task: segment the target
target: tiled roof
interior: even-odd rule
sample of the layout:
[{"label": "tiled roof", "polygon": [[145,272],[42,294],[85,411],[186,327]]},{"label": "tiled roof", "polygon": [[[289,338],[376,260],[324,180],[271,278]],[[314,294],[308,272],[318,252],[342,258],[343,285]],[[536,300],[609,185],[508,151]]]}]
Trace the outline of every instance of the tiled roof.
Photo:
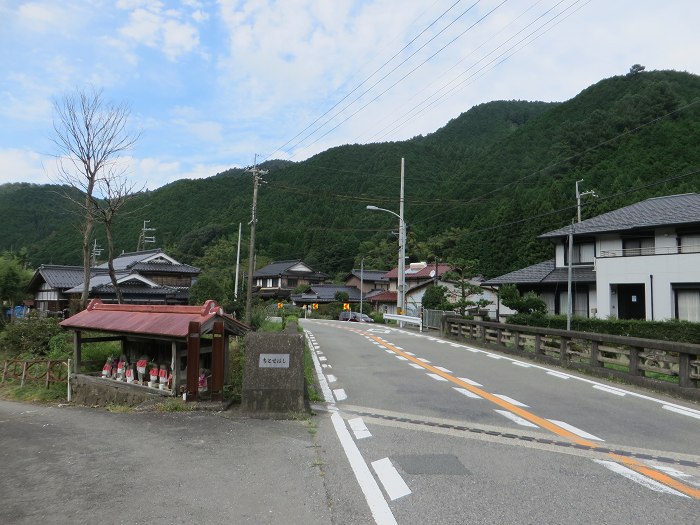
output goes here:
[{"label": "tiled roof", "polygon": [[176,264],[149,262],[145,263],[141,262],[136,262],[129,268],[139,272],[154,273],[156,272],[161,273],[197,274],[201,273],[200,269],[196,267],[182,263]]},{"label": "tiled roof", "polygon": [[365,281],[387,281],[388,283],[388,278],[386,276],[388,272],[385,270],[369,270],[353,269],[344,279],[347,280],[353,276],[359,279],[361,278]]},{"label": "tiled roof", "polygon": [[[124,253],[114,258],[113,263],[115,270],[123,270],[128,268],[132,265],[156,254],[163,253],[161,249],[157,248],[158,249],[147,250],[135,252]],[[102,264],[94,267],[98,269],[107,269],[107,264],[106,262]]]},{"label": "tiled roof", "polygon": [[368,298],[368,301],[374,303],[397,303],[397,292],[390,291],[386,291]]},{"label": "tiled roof", "polygon": [[[480,283],[484,286],[510,284],[566,283],[568,280],[568,268],[555,268],[555,261],[553,259],[520,269],[498,277]],[[595,273],[592,267],[572,267],[572,282],[585,282],[594,283],[596,280]]]},{"label": "tiled roof", "polygon": [[83,268],[75,266],[53,265],[41,265],[35,273],[27,289],[39,288],[41,279],[53,288],[60,289],[71,288],[80,284],[83,282]]},{"label": "tiled roof", "polygon": [[[691,193],[685,194],[651,198],[592,218],[573,225],[573,235],[607,233],[646,229],[657,227],[700,223],[700,194]],[[571,226],[567,226],[545,233],[538,237],[544,239],[568,236]]]},{"label": "tiled roof", "polygon": [[[410,280],[415,279],[425,279],[432,278],[431,272],[435,271],[435,264],[428,264],[427,266],[417,271],[411,271],[408,265],[406,266],[405,271],[406,278]],[[438,264],[438,268],[437,273],[439,278],[443,275],[454,268],[447,264]],[[397,279],[398,273],[398,266],[389,271],[384,276],[389,279]]]},{"label": "tiled roof", "polygon": [[290,270],[296,265],[300,264],[311,269],[304,261],[298,260],[276,261],[254,272],[254,278],[277,277],[282,275],[289,276],[307,276],[321,280],[325,279],[329,276],[324,273],[311,270],[311,272]]},{"label": "tiled roof", "polygon": [[214,321],[223,321],[227,332],[242,335],[248,331],[249,327],[227,315],[223,311],[214,301],[208,301],[202,306],[131,305],[105,304],[94,298],[85,310],[61,322],[63,328],[79,330],[91,330],[112,333],[121,333],[169,337],[183,339],[188,336],[190,320],[201,323],[202,334],[211,330]]},{"label": "tiled roof", "polygon": [[319,284],[311,287],[309,291],[302,294],[290,296],[294,302],[332,302],[336,300],[335,297],[338,292],[347,293],[350,302],[359,302],[360,298],[360,291],[356,287],[327,284],[329,285]]}]

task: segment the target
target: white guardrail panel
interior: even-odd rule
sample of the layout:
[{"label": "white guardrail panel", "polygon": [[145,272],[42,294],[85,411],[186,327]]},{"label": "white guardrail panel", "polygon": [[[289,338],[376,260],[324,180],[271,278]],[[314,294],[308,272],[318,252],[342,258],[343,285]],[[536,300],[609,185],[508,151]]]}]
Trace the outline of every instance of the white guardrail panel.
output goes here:
[{"label": "white guardrail panel", "polygon": [[385,320],[387,319],[406,323],[411,324],[418,325],[421,332],[423,331],[422,320],[420,317],[416,317],[403,315],[393,314],[384,314],[383,316]]}]

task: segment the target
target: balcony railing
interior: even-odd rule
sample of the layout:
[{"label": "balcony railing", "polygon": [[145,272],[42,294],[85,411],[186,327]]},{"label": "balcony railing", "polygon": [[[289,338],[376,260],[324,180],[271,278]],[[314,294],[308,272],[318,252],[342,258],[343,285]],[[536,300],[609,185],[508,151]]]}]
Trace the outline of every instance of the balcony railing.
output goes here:
[{"label": "balcony railing", "polygon": [[602,250],[597,258],[624,257],[642,256],[653,255],[666,255],[677,254],[700,253],[700,245],[682,245],[684,246],[662,247],[653,247],[633,248],[614,250]]}]

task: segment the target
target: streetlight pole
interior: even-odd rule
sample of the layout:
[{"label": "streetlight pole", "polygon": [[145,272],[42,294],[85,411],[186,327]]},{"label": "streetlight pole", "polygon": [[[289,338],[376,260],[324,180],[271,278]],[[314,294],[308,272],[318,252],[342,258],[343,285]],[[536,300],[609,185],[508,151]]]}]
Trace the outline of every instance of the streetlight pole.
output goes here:
[{"label": "streetlight pole", "polygon": [[405,263],[405,236],[406,226],[403,217],[396,213],[390,210],[367,204],[366,209],[372,211],[383,211],[393,215],[399,219],[399,239],[398,274],[398,282],[397,305],[398,313],[402,314],[403,310],[405,285],[405,273],[404,269]]}]

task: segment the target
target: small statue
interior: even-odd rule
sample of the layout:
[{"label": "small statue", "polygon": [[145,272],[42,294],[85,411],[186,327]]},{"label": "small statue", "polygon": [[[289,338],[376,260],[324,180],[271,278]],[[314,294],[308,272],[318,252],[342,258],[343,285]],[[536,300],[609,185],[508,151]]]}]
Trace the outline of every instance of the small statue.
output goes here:
[{"label": "small statue", "polygon": [[112,356],[108,357],[102,370],[102,377],[105,378],[111,378],[112,374]]},{"label": "small statue", "polygon": [[150,387],[156,387],[158,383],[158,377],[159,369],[157,364],[155,363],[154,362],[149,372],[150,379],[149,386]]},{"label": "small statue", "polygon": [[161,363],[160,367],[158,375],[159,375],[159,389],[164,390],[166,386],[168,379],[168,374],[167,365]]},{"label": "small statue", "polygon": [[198,389],[199,393],[206,393],[208,390],[208,382],[206,372],[208,371],[205,369],[200,369],[200,372],[198,380]]},{"label": "small statue", "polygon": [[142,355],[136,363],[138,375],[138,379],[140,384],[145,385],[146,370],[148,365],[148,356]]},{"label": "small statue", "polygon": [[134,379],[134,376],[133,365],[126,363],[125,368],[125,378],[127,383],[133,383]]}]

